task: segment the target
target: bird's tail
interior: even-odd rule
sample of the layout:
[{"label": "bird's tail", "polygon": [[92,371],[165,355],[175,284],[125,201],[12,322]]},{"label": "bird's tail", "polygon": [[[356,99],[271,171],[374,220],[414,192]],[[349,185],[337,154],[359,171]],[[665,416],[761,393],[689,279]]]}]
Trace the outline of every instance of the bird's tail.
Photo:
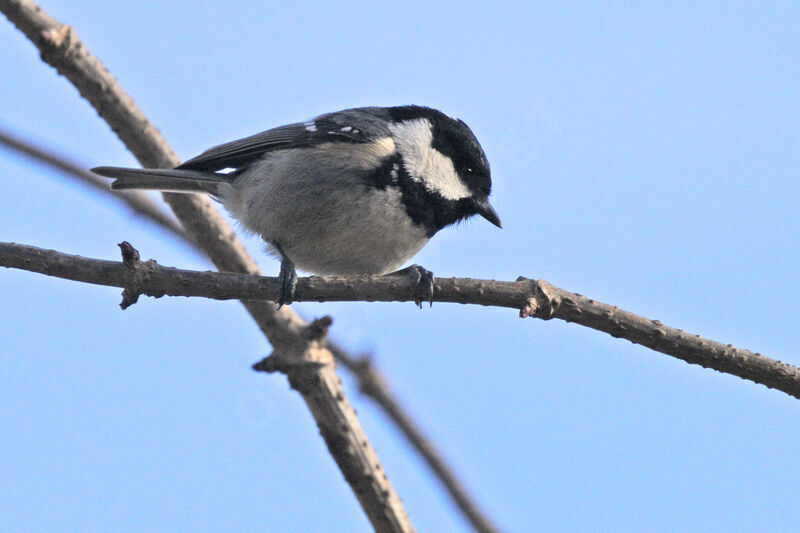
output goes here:
[{"label": "bird's tail", "polygon": [[115,190],[134,189],[143,189],[173,192],[204,192],[217,195],[219,185],[229,181],[224,174],[191,170],[169,169],[141,169],[101,166],[90,170],[96,174],[115,179],[111,184],[111,189]]}]

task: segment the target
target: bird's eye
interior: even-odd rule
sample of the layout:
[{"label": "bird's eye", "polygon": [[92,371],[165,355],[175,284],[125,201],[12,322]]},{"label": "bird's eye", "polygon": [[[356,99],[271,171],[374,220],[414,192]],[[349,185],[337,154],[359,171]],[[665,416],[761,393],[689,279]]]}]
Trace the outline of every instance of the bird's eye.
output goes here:
[{"label": "bird's eye", "polygon": [[471,167],[467,167],[464,169],[466,173],[472,174],[473,173],[473,169]]}]

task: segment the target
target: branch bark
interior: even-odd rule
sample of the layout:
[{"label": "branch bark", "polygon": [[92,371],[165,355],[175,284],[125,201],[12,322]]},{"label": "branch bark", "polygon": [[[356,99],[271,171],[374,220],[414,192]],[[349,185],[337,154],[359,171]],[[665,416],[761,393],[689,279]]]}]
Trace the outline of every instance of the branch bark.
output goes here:
[{"label": "branch bark", "polygon": [[[329,351],[319,339],[309,340],[306,322],[286,306],[278,311],[271,302],[245,301],[244,305],[274,348],[274,353],[302,365],[306,363],[313,376],[303,387],[295,386],[291,374],[287,374],[292,385],[300,392],[328,445],[329,450],[345,476],[376,531],[414,531],[413,527],[400,499],[385,474],[343,390],[332,359],[319,353]],[[174,167],[180,160],[160,134],[98,59],[89,52],[72,28],[55,20],[31,0],[0,0],[0,11],[37,46],[43,59],[71,82],[145,167]],[[206,197],[196,195],[163,194],[191,241],[198,245],[220,270],[258,274],[259,269],[235,234]]]},{"label": "branch bark", "polygon": [[[556,287],[543,280],[520,278],[514,282],[460,278],[447,278],[434,281],[433,301],[504,307],[518,309],[521,317],[534,317],[546,320],[556,318],[586,326],[698,365],[743,378],[800,398],[800,368],[745,350],[706,339],[620,309]],[[274,300],[278,291],[277,278],[229,273],[201,272],[164,267],[153,261],[138,261],[122,263],[81,257],[13,243],[0,243],[0,265],[90,283],[124,288],[123,307],[134,303],[140,294],[156,297],[166,296],[198,296],[220,300],[235,299]],[[394,276],[362,276],[345,278],[306,277],[298,280],[295,301],[414,301],[416,285],[411,279]]]}]

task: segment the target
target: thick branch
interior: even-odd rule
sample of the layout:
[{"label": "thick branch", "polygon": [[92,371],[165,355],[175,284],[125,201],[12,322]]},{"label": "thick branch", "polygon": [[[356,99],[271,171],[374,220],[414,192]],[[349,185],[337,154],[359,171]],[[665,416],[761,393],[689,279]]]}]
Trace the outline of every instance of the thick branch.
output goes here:
[{"label": "thick branch", "polygon": [[[553,286],[543,280],[519,279],[515,282],[509,282],[463,278],[438,278],[434,284],[433,301],[467,303],[520,309],[520,317],[557,318],[589,327],[695,364],[741,377],[800,398],[800,368],[765,357],[759,354],[702,338],[617,308]],[[198,296],[221,300],[231,299],[274,300],[277,294],[277,279],[251,275],[191,271],[164,267],[151,260],[126,266],[121,263],[80,257],[18,244],[0,243],[0,265],[91,283],[125,288],[128,293],[152,296]],[[416,287],[409,279],[393,276],[364,276],[347,278],[331,278],[311,277],[298,279],[295,301],[415,301]]]},{"label": "thick branch", "polygon": [[[152,260],[132,264],[89,258],[13,243],[0,243],[0,266],[11,267],[82,282],[123,288],[132,293],[159,298],[163,296],[190,296],[221,300],[275,301],[278,293],[278,278],[226,272],[194,271],[162,266]],[[416,283],[406,276],[367,276],[330,278],[312,277],[299,278],[294,298],[295,302],[310,301],[324,302],[337,301],[414,301],[418,296]],[[509,282],[463,278],[438,278],[435,283],[434,300],[442,302],[479,304],[519,309],[527,304],[530,288],[527,282]]]}]

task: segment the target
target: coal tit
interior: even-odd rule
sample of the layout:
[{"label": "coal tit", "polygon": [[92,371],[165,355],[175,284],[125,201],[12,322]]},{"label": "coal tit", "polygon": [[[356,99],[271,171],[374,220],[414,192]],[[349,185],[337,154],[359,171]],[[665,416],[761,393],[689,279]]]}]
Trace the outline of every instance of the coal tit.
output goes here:
[{"label": "coal tit", "polygon": [[[467,124],[432,108],[409,105],[394,107],[362,107],[325,114],[314,119],[271,129],[253,136],[216,146],[172,169],[134,169],[101,166],[91,170],[97,174],[115,179],[111,189],[149,189],[177,192],[204,192],[215,196],[246,229],[261,236],[271,252],[281,257],[279,304],[291,303],[296,281],[295,267],[319,275],[389,274],[396,271],[412,258],[440,229],[477,214],[501,228],[500,219],[488,200],[491,188],[490,167],[484,151]],[[415,265],[406,269],[420,282],[421,290],[432,293],[433,279],[429,272]]]}]

